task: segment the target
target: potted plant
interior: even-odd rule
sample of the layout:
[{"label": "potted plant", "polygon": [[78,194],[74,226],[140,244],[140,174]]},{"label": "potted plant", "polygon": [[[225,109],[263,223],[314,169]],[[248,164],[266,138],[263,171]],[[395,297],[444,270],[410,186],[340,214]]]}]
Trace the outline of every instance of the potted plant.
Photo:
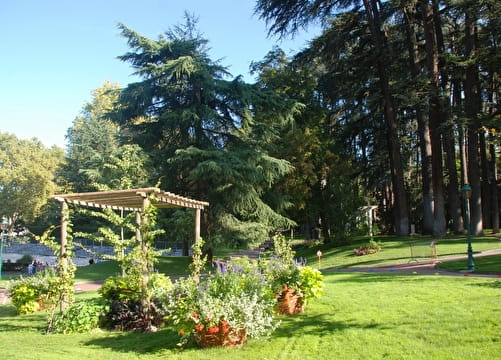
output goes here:
[{"label": "potted plant", "polygon": [[266,280],[276,297],[277,301],[277,313],[292,315],[304,311],[307,301],[312,298],[319,297],[323,294],[323,276],[319,270],[306,266],[306,259],[294,259],[295,254],[291,247],[290,242],[281,234],[274,235],[275,253],[270,259],[263,262],[262,267]]},{"label": "potted plant", "polygon": [[[274,312],[275,300],[256,264],[245,259],[236,259],[229,262],[217,261],[215,272],[205,276],[198,276],[196,269],[190,277],[181,279],[175,282],[173,289],[165,299],[165,307],[167,311],[167,320],[177,326],[181,339],[179,345],[184,347],[191,338],[201,347],[226,346],[232,347],[244,344],[248,338],[258,338],[270,334],[278,324],[274,319]],[[194,248],[194,258],[198,255]]]}]

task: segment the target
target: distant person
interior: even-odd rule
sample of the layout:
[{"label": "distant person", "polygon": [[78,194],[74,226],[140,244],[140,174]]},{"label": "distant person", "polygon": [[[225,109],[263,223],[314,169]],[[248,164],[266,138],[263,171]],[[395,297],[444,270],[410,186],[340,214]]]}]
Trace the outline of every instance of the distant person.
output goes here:
[{"label": "distant person", "polygon": [[28,265],[28,273],[29,275],[33,275],[35,271],[35,268],[34,261],[32,262]]},{"label": "distant person", "polygon": [[90,258],[89,260],[89,264],[91,265],[95,263],[95,262],[94,258]]}]

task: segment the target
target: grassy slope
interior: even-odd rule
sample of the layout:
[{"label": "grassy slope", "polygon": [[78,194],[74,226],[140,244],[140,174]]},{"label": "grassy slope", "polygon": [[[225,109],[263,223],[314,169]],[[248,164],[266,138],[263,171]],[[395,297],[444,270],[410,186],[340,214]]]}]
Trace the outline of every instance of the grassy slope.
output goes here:
[{"label": "grassy slope", "polygon": [[[321,264],[321,268],[341,268],[363,266],[370,266],[403,263],[407,263],[411,259],[409,243],[414,242],[420,244],[415,249],[415,253],[424,259],[429,259],[430,250],[429,245],[432,240],[430,237],[415,237],[411,238],[407,237],[402,238],[381,236],[378,236],[373,238],[382,245],[381,251],[375,254],[360,256],[353,256],[353,249],[367,243],[367,238],[360,238],[353,244],[336,247],[331,247],[327,244],[320,247],[323,253]],[[436,247],[438,259],[449,256],[466,254],[466,250],[467,246],[465,237],[450,237],[436,241]],[[501,249],[501,239],[494,237],[477,237],[472,240],[474,252],[477,252],[494,249]],[[316,255],[318,248],[304,248],[296,253],[297,255],[307,257],[308,263],[317,265],[318,261]]]}]

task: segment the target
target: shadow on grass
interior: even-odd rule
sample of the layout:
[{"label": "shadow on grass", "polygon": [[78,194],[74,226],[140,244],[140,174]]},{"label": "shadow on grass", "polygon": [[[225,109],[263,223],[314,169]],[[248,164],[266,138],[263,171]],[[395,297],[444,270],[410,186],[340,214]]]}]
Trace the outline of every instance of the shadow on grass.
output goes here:
[{"label": "shadow on grass", "polygon": [[19,315],[16,310],[14,306],[10,305],[2,305],[0,308],[0,332],[23,331],[27,330],[32,331],[39,333],[45,333],[47,324],[46,320],[47,314],[43,312],[36,313],[27,315]]},{"label": "shadow on grass", "polygon": [[469,285],[469,286],[482,287],[492,288],[497,289],[501,289],[501,280],[494,280],[496,281],[482,283],[470,284]]},{"label": "shadow on grass", "polygon": [[179,335],[172,329],[165,328],[154,333],[126,332],[114,333],[110,331],[110,336],[103,338],[93,339],[85,343],[88,346],[100,347],[102,348],[111,349],[116,352],[125,353],[148,354],[155,353],[164,350],[176,350],[179,339]]},{"label": "shadow on grass", "polygon": [[395,282],[410,281],[414,282],[423,281],[428,281],[432,278],[428,275],[411,274],[383,273],[375,273],[352,271],[347,270],[340,272],[325,272],[324,275],[333,276],[332,280],[333,284],[342,283],[354,283],[359,284],[381,282]]},{"label": "shadow on grass", "polygon": [[317,336],[324,335],[327,333],[342,332],[349,329],[372,329],[379,330],[388,329],[388,326],[378,323],[373,320],[369,320],[365,323],[353,321],[333,321],[333,314],[320,314],[316,315],[308,314],[299,314],[292,317],[281,317],[282,325],[273,333],[272,337],[275,338],[281,337],[286,338],[298,337],[298,329],[301,329],[301,335],[310,335]]},{"label": "shadow on grass", "polygon": [[[384,263],[387,264],[388,262],[395,263],[405,263],[410,260],[410,256],[405,256],[403,257],[398,257],[379,259],[374,259],[363,261],[354,262],[346,264],[343,264],[342,268],[350,267],[369,266],[373,265],[374,266],[380,265]],[[361,257],[354,256],[350,256],[353,258],[359,258]]]}]

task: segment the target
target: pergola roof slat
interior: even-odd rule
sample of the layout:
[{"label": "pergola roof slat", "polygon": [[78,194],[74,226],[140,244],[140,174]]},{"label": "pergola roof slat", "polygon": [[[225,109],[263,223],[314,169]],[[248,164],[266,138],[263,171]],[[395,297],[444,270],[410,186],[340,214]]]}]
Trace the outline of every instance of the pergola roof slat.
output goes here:
[{"label": "pergola roof slat", "polygon": [[163,191],[157,188],[152,187],[150,188],[144,188],[124,190],[103,191],[99,192],[76,193],[55,195],[53,198],[61,202],[66,202],[89,207],[104,208],[108,208],[117,210],[136,211],[143,209],[143,201],[145,197],[152,195],[151,200],[152,205],[159,207],[182,207],[198,209],[204,209],[209,203],[188,198],[168,192]]}]

